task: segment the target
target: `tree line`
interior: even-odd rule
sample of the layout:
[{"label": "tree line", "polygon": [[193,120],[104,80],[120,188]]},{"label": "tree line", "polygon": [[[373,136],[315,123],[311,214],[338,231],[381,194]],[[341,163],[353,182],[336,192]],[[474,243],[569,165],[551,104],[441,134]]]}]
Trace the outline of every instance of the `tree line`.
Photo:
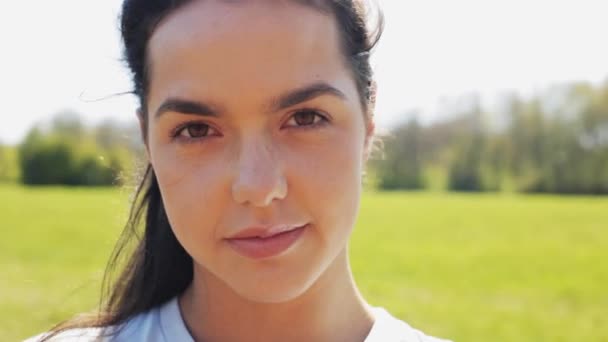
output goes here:
[{"label": "tree line", "polygon": [[608,194],[608,81],[599,86],[586,83],[580,83],[555,86],[529,98],[523,98],[515,94],[503,96],[501,103],[490,109],[484,108],[476,97],[472,97],[465,109],[451,109],[450,119],[427,125],[420,124],[415,115],[409,115],[413,118],[395,127],[383,141],[384,145],[383,154],[372,161],[372,172],[375,176],[374,183],[381,189],[424,189],[436,186],[453,191],[494,191],[505,190],[570,194]]},{"label": "tree line", "polygon": [[[93,127],[88,127],[83,123],[79,114],[75,112],[65,111],[54,116],[50,122],[45,125],[37,124],[28,132],[24,140],[14,151],[16,155],[13,159],[17,164],[19,179],[25,185],[64,185],[95,186],[122,185],[135,166],[134,162],[143,152],[143,148],[138,140],[139,134],[136,128],[110,120],[105,121]],[[12,171],[13,176],[4,178],[15,178],[16,171]]]}]

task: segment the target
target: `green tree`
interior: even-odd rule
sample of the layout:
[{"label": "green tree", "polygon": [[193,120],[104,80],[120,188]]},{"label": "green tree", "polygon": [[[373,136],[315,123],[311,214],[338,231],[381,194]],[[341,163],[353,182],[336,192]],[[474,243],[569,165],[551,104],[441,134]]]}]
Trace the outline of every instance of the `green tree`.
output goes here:
[{"label": "green tree", "polygon": [[131,169],[132,155],[128,148],[129,145],[118,139],[120,135],[118,128],[107,124],[103,125],[97,130],[87,129],[76,114],[71,112],[63,112],[54,117],[48,128],[44,130],[37,127],[32,128],[19,148],[20,162],[22,173],[22,182],[26,184],[102,185],[112,185],[121,183],[120,173],[127,168]]},{"label": "green tree", "polygon": [[376,171],[379,178],[379,187],[382,189],[420,189],[425,187],[425,182],[423,176],[423,163],[420,150],[421,127],[414,118],[407,123],[399,127],[393,131],[390,137],[385,140],[384,145],[384,158],[378,161]]}]

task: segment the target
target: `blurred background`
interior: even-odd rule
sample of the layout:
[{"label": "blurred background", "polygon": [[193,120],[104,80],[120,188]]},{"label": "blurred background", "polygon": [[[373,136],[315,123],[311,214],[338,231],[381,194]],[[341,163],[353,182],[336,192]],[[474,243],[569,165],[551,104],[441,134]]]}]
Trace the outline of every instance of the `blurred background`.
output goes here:
[{"label": "blurred background", "polygon": [[[379,0],[386,17],[386,30],[373,58],[379,88],[376,118],[384,146],[369,164],[360,216],[350,249],[356,280],[371,304],[384,306],[401,318],[431,334],[463,341],[608,341],[608,196],[608,142],[608,84],[607,3],[603,1],[409,1]],[[0,228],[4,236],[0,241],[0,340],[18,340],[47,329],[55,323],[96,306],[104,264],[126,219],[135,170],[144,154],[134,113],[137,107],[126,68],[122,63],[117,21],[121,0],[93,1],[62,0],[50,2],[12,2],[0,11],[0,86],[3,114],[0,120]]]}]

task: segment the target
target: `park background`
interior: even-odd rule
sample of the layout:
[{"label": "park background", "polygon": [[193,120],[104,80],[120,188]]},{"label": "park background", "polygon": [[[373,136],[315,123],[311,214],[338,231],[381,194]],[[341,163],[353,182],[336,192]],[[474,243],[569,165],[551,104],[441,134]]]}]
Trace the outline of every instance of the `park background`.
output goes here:
[{"label": "park background", "polygon": [[[608,59],[606,7],[601,1],[455,1],[379,1],[386,15],[386,31],[373,59],[379,85],[377,116],[383,144],[369,164],[361,210],[350,251],[356,280],[371,304],[384,306],[401,318],[431,334],[461,341],[608,341],[608,250],[608,114]],[[0,228],[4,235],[0,242],[0,340],[18,340],[48,329],[53,324],[96,306],[105,263],[127,217],[127,209],[135,180],[130,177],[142,162],[143,153],[134,113],[137,101],[130,95],[118,95],[130,89],[128,75],[121,62],[116,18],[121,1],[62,1],[31,4],[16,2],[0,12],[0,41],[5,42],[0,65],[3,112],[0,128]]]}]

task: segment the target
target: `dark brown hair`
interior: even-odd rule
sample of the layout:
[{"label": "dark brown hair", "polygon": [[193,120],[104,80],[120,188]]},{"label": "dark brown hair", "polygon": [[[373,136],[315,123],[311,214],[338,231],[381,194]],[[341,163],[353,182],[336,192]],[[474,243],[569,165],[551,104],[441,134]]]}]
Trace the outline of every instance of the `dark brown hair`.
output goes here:
[{"label": "dark brown hair", "polygon": [[[152,166],[148,163],[137,187],[128,220],[106,268],[98,313],[74,319],[56,326],[47,338],[69,329],[83,327],[103,327],[118,326],[135,316],[158,306],[183,292],[192,280],[193,270],[192,259],[178,242],[169,224],[163,204],[159,187]],[[378,10],[376,28],[370,31],[366,22],[370,8],[365,7],[362,0],[294,0],[300,3],[313,7],[336,18],[342,43],[341,49],[354,78],[365,115],[371,116],[375,98],[375,85],[370,64],[370,54],[381,36],[383,25],[382,13]],[[147,51],[148,42],[158,24],[178,8],[194,0],[125,0],[122,7],[121,30],[124,46],[124,56],[132,76],[134,88],[133,92],[139,99],[143,122],[142,137],[146,140],[147,122],[146,103],[149,83]],[[114,277],[115,270],[121,271]]]}]

